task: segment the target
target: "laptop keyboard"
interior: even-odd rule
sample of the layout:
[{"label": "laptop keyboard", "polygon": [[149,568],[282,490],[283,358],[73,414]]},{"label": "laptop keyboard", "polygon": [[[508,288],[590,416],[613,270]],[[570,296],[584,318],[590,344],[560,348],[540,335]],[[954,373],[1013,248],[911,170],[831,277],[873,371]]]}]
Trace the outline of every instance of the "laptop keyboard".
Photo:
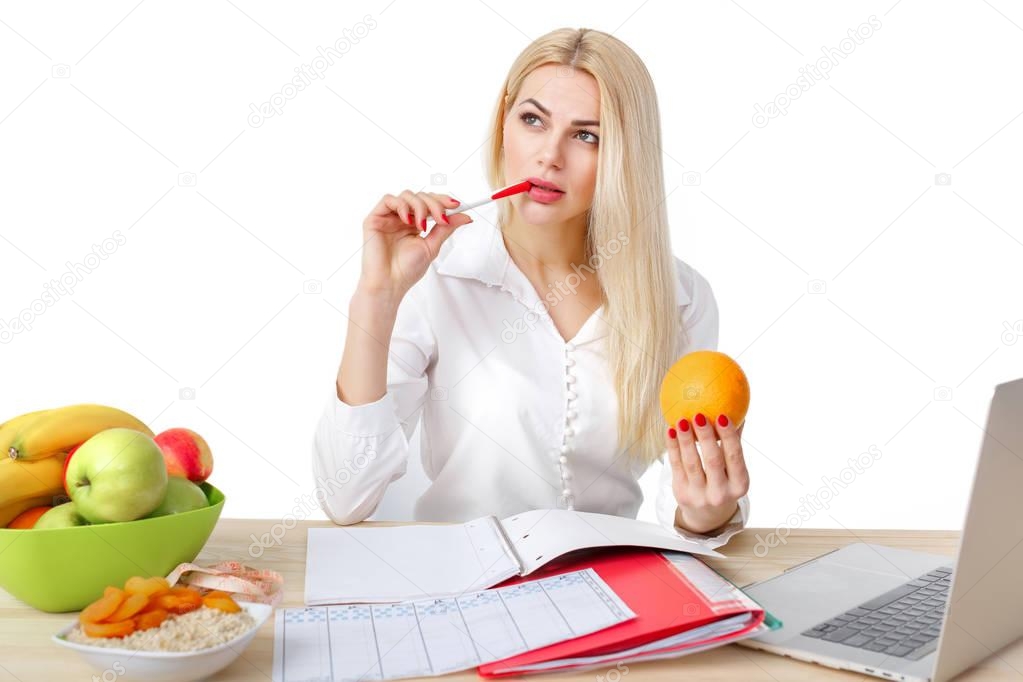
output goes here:
[{"label": "laptop keyboard", "polygon": [[918,660],[935,650],[945,611],[952,572],[952,567],[941,567],[921,576],[801,633],[805,636],[911,660]]}]

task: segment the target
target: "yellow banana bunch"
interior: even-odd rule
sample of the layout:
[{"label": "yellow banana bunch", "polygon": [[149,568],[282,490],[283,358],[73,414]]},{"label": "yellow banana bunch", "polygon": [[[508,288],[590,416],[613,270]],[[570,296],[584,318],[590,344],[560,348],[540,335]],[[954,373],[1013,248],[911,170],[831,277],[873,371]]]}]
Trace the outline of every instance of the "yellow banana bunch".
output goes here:
[{"label": "yellow banana bunch", "polygon": [[48,410],[38,410],[18,416],[0,424],[0,457],[6,456],[13,441],[18,432],[28,423],[40,416],[50,411]]},{"label": "yellow banana bunch", "polygon": [[52,505],[56,497],[64,494],[62,477],[65,453],[33,461],[16,461],[9,458],[0,458],[0,527],[4,527],[20,513],[35,506]]},{"label": "yellow banana bunch", "polygon": [[132,429],[153,437],[154,433],[140,420],[128,413],[110,406],[86,403],[55,408],[44,411],[33,418],[22,422],[16,429],[12,422],[8,422],[15,431],[7,446],[7,453],[11,459],[22,461],[40,460],[67,451],[98,433],[107,429],[119,427]]}]

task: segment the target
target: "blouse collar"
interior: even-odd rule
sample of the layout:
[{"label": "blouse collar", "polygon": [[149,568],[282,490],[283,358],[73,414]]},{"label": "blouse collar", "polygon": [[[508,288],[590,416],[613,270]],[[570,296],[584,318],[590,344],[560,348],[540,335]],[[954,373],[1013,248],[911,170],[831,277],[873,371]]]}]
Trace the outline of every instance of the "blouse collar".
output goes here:
[{"label": "blouse collar", "polygon": [[[496,224],[484,219],[462,227],[446,242],[436,266],[437,273],[442,275],[475,279],[489,286],[496,286],[511,293],[528,306],[540,300],[532,285],[511,259],[500,231]],[[682,283],[681,271],[679,276],[675,278],[676,303],[680,306],[688,305],[692,300]]]}]

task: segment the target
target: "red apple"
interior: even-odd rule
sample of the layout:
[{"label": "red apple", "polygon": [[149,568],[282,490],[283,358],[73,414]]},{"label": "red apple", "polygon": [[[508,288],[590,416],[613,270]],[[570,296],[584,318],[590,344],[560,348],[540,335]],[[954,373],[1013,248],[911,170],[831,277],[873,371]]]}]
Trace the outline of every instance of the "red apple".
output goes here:
[{"label": "red apple", "polygon": [[70,449],[67,454],[64,462],[62,476],[62,480],[64,489],[67,494],[70,495],[70,490],[67,481],[67,475],[68,465],[72,456],[81,445],[81,442]]},{"label": "red apple", "polygon": [[163,454],[169,475],[183,477],[195,483],[199,483],[205,481],[211,473],[213,466],[213,460],[210,448],[204,439],[197,433],[185,428],[173,428],[156,435],[154,439],[159,446]]}]

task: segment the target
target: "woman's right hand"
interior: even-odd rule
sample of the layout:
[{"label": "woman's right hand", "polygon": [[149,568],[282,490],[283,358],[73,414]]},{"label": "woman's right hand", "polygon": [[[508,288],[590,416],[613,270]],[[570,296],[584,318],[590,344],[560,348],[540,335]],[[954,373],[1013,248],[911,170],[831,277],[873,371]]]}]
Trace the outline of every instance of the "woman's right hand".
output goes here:
[{"label": "woman's right hand", "polygon": [[[459,227],[474,221],[463,212],[446,216],[445,209],[458,208],[459,202],[447,195],[406,190],[397,195],[385,194],[363,222],[363,239],[362,270],[359,286],[368,292],[389,294],[399,301],[410,288],[424,276],[431,262],[436,258],[443,243]],[[426,238],[421,236],[427,216],[432,216],[435,222]]]}]

